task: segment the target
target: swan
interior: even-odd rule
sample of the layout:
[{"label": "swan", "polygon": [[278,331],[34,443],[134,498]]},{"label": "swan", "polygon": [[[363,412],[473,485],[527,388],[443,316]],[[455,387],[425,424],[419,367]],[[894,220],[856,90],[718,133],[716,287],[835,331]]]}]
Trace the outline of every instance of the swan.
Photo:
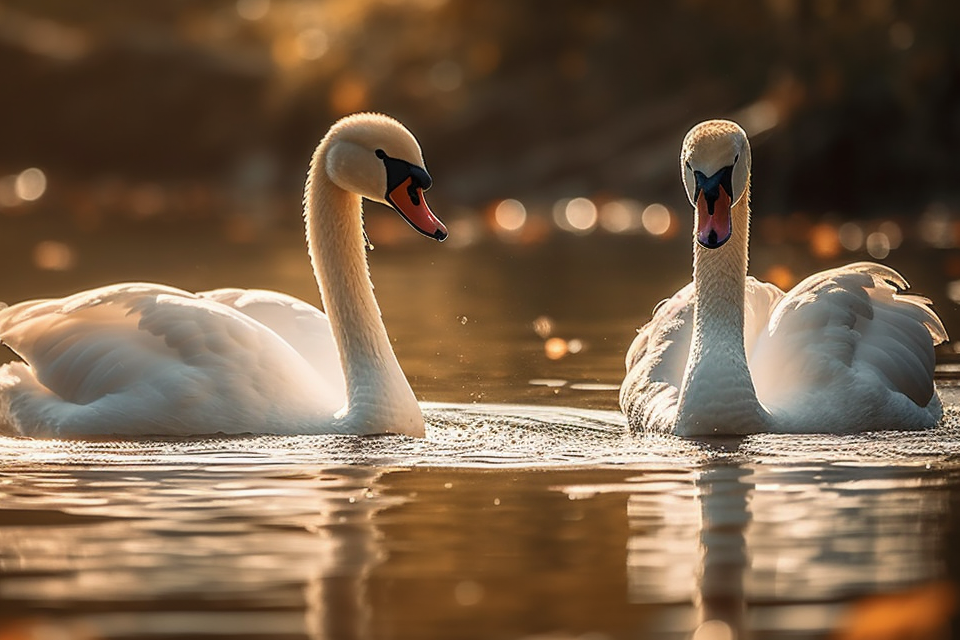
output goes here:
[{"label": "swan", "polygon": [[694,212],[693,281],[655,308],[651,321],[641,328],[628,351],[619,403],[633,430],[691,436],[747,434],[761,432],[806,433],[842,433],[886,429],[920,429],[935,426],[942,416],[942,406],[934,384],[934,346],[948,339],[946,331],[926,298],[904,293],[909,285],[899,273],[881,264],[861,262],[813,274],[786,293],[775,286],[747,276],[751,153],[746,133],[734,122],[714,119],[694,126],[683,139],[680,160],[681,177]]},{"label": "swan", "polygon": [[398,433],[422,437],[425,428],[419,405],[391,347],[369,277],[361,197],[390,205],[417,231],[442,242],[448,230],[427,206],[422,193],[432,184],[415,137],[397,121],[380,114],[354,114],[335,123],[316,148],[309,165],[304,196],[305,233],[312,266],[327,313],[289,295],[265,290],[222,289],[193,294],[173,287],[144,283],[115,284],[56,299],[25,301],[0,310],[0,340],[23,359],[0,366],[0,431],[15,435],[67,438],[115,435],[157,435],[180,436],[217,433],[342,434]]}]

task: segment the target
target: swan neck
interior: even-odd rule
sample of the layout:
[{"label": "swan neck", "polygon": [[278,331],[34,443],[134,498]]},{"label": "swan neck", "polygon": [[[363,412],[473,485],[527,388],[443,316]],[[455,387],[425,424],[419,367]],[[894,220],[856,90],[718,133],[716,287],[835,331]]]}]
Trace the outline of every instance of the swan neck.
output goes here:
[{"label": "swan neck", "polygon": [[717,249],[706,249],[694,240],[694,320],[691,346],[680,392],[678,419],[678,430],[699,434],[718,432],[752,432],[760,429],[765,415],[759,404],[748,366],[744,344],[744,323],[746,274],[748,261],[749,213],[746,194],[731,212],[734,230],[729,240]]},{"label": "swan neck", "polygon": [[369,271],[363,227],[361,197],[334,184],[326,172],[326,140],[318,146],[310,165],[304,196],[304,215],[307,241],[311,262],[338,349],[347,389],[347,406],[337,415],[348,424],[344,429],[355,432],[393,430],[411,434],[409,426],[388,424],[398,416],[410,414],[412,402],[422,430],[419,408],[393,351],[374,293]]}]

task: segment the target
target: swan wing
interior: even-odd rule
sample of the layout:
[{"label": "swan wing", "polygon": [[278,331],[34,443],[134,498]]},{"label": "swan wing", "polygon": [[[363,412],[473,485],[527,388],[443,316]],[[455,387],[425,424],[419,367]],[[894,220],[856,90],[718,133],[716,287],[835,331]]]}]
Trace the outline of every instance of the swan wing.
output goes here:
[{"label": "swan wing", "polygon": [[671,429],[676,416],[678,397],[691,344],[694,309],[694,283],[690,283],[671,297],[660,302],[655,308],[651,320],[640,329],[627,353],[626,360],[627,373],[620,390],[620,404],[632,428],[646,431],[667,432]]},{"label": "swan wing", "polygon": [[822,428],[849,430],[851,424],[882,428],[931,426],[941,415],[933,379],[935,361],[934,346],[948,338],[943,326],[925,298],[904,292],[909,286],[900,274],[888,267],[872,263],[858,263],[812,275],[786,294],[773,309],[766,330],[761,332],[750,358],[750,368],[760,401],[785,425],[795,423],[791,430]]},{"label": "swan wing", "polygon": [[277,430],[286,416],[332,415],[340,400],[324,390],[313,368],[275,332],[234,308],[171,287],[134,283],[103,287],[61,299],[30,301],[0,310],[0,339],[25,360],[0,367],[0,420],[28,435],[78,436],[102,433],[161,434]]},{"label": "swan wing", "polygon": [[346,388],[338,350],[327,315],[309,303],[289,295],[268,290],[229,288],[200,292],[198,296],[229,306],[271,329],[300,354],[314,369],[323,380],[325,387],[339,395],[341,405],[346,401]]}]

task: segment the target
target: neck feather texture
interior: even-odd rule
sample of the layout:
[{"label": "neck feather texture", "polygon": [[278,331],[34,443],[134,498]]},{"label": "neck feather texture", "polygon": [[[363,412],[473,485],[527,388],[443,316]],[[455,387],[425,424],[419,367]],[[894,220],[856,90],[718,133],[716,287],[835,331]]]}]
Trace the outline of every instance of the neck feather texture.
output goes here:
[{"label": "neck feather texture", "polygon": [[680,435],[739,434],[762,431],[767,417],[757,398],[747,362],[744,345],[744,299],[748,258],[749,222],[748,193],[744,195],[731,212],[734,229],[731,238],[718,249],[706,249],[694,240],[694,263],[695,303],[693,336],[680,394],[675,432]]},{"label": "neck feather texture", "polygon": [[368,267],[363,229],[361,197],[339,187],[330,180],[325,169],[326,145],[321,143],[313,157],[308,176],[304,199],[304,212],[307,240],[311,261],[338,348],[346,382],[347,405],[337,416],[343,432],[364,433],[389,431],[423,436],[423,422],[419,407],[392,349],[373,290]]}]

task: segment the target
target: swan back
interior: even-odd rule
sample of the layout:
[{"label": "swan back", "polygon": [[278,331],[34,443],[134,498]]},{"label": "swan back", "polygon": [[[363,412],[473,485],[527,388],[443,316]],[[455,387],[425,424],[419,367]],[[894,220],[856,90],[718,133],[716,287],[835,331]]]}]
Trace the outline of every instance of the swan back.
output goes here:
[{"label": "swan back", "polygon": [[0,339],[25,360],[0,366],[0,402],[3,416],[23,434],[72,436],[102,433],[153,434],[231,433],[251,431],[300,431],[323,415],[330,416],[342,405],[342,398],[326,387],[314,368],[293,347],[265,325],[225,305],[170,287],[136,283],[97,288],[62,299],[27,301],[0,311]]}]

